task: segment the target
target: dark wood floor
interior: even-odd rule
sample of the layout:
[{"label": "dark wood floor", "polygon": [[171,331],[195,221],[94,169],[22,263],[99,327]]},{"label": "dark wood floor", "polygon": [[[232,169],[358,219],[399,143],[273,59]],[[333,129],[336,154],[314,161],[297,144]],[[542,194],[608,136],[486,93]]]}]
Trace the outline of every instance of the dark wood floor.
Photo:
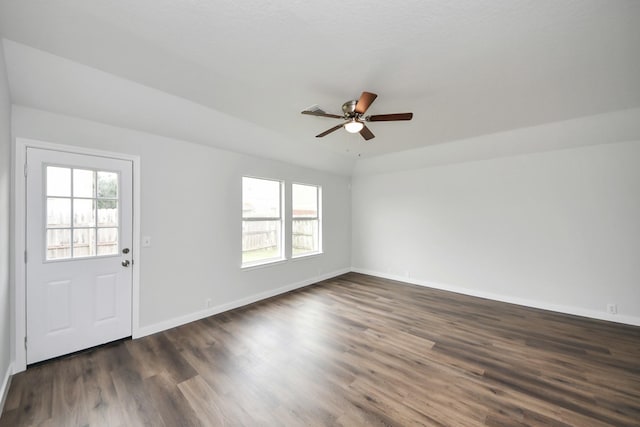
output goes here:
[{"label": "dark wood floor", "polygon": [[138,340],[121,342],[33,367],[13,378],[0,426],[42,425],[47,426],[317,426],[402,426],[419,425],[474,426],[640,426],[640,328],[562,315],[412,286],[352,273],[317,285]]}]

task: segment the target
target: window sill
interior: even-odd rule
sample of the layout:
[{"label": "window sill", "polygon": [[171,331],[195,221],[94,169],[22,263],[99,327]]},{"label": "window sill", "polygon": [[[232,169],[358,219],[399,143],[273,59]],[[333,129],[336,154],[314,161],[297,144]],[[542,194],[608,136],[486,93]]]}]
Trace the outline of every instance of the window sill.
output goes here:
[{"label": "window sill", "polygon": [[291,259],[294,261],[299,260],[316,257],[323,255],[323,252],[321,251],[317,252],[307,253],[303,254],[294,256],[293,255]]},{"label": "window sill", "polygon": [[246,271],[263,268],[283,264],[287,262],[287,259],[283,258],[261,261],[241,265],[241,270]]}]

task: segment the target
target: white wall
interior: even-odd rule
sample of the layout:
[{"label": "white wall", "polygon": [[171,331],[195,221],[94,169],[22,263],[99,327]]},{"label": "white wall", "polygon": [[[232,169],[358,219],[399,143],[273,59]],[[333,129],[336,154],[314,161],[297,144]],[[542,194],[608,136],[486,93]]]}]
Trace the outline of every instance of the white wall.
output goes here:
[{"label": "white wall", "polygon": [[353,175],[369,175],[481,160],[485,160],[534,153],[606,143],[640,140],[640,108],[632,108],[540,125],[490,134],[433,145],[428,145],[421,148],[391,153],[387,155],[360,159],[354,167]]},{"label": "white wall", "polygon": [[[354,177],[352,190],[353,216],[352,264],[356,270],[424,285],[564,312],[640,325],[640,139],[632,142],[622,142],[387,173]],[[612,317],[606,313],[606,303],[617,303],[618,314]],[[519,136],[526,137],[527,129]]]},{"label": "white wall", "polygon": [[[18,43],[3,38],[5,54],[13,104],[25,106],[121,127],[197,143],[217,148],[305,166],[347,175],[351,173],[355,161],[353,156],[330,151],[310,134],[302,140],[294,140],[282,133],[168,93]],[[296,108],[288,120],[298,123],[307,123]],[[242,99],[243,105],[254,104]],[[212,88],[202,88],[206,91]]]},{"label": "white wall", "polygon": [[[170,326],[178,322],[191,320],[205,314],[205,300],[211,297],[214,307],[230,307],[236,302],[250,301],[253,297],[268,295],[285,287],[296,286],[322,276],[343,272],[350,267],[350,178],[311,169],[191,143],[28,108],[13,106],[13,133],[17,137],[138,155],[141,159],[141,235],[152,237],[152,247],[141,249],[140,270],[140,324],[144,334]],[[263,268],[241,271],[241,179],[243,175],[265,177],[323,185],[324,254]]]},{"label": "white wall", "polygon": [[10,306],[9,301],[10,297],[9,282],[9,247],[10,181],[11,147],[11,132],[10,128],[11,118],[11,103],[4,59],[4,54],[0,42],[0,412],[2,407],[3,392],[12,358],[11,351],[11,335]]}]

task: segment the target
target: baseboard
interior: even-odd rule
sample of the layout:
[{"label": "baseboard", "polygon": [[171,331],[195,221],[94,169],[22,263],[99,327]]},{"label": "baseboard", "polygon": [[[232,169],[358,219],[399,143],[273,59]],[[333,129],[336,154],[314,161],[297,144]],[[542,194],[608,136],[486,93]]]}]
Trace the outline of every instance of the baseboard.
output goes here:
[{"label": "baseboard", "polygon": [[617,315],[612,315],[605,312],[587,309],[579,307],[556,304],[527,299],[481,291],[472,289],[411,278],[404,276],[389,274],[367,269],[352,267],[351,271],[364,274],[431,288],[477,297],[533,308],[541,309],[566,314],[630,325],[635,326],[640,326],[640,317],[615,314]]},{"label": "baseboard", "polygon": [[346,268],[307,279],[291,284],[252,295],[241,299],[170,319],[157,323],[139,328],[133,333],[133,339],[138,338],[160,332],[217,314],[247,305],[300,288],[350,272],[352,268]]},{"label": "baseboard", "polygon": [[1,385],[0,386],[0,414],[2,414],[9,389],[11,382],[12,375],[13,371],[13,365],[11,362],[8,366]]}]

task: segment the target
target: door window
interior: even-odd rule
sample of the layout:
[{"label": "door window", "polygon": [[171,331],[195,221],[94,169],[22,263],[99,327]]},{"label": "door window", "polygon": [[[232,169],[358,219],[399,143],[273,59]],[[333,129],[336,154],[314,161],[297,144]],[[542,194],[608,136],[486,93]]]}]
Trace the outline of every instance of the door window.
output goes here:
[{"label": "door window", "polygon": [[46,261],[102,256],[118,254],[119,230],[118,188],[119,176],[116,172],[45,165],[46,189],[46,215],[45,219],[46,247]]}]

